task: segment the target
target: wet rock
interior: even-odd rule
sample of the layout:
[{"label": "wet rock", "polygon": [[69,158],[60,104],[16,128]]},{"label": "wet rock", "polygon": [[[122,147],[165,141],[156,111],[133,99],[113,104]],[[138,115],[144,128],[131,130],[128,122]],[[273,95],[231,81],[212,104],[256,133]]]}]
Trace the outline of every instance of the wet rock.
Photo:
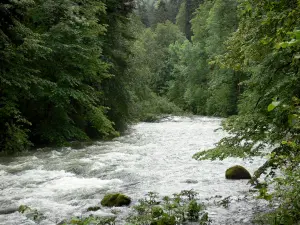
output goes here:
[{"label": "wet rock", "polygon": [[188,179],[184,181],[186,182],[185,183],[191,184],[195,184],[199,182],[196,180]]},{"label": "wet rock", "polygon": [[105,195],[102,201],[101,200],[101,205],[108,207],[115,207],[126,206],[130,205],[131,201],[130,197],[127,196],[120,193],[115,193],[113,194],[109,194]]},{"label": "wet rock", "polygon": [[56,225],[63,225],[67,223],[67,221],[65,220],[63,220]]},{"label": "wet rock", "polygon": [[244,167],[237,165],[232,167],[228,169],[227,168],[225,175],[226,179],[251,179],[251,175],[250,174]]},{"label": "wet rock", "polygon": [[90,142],[75,141],[70,143],[71,147],[71,148],[76,149],[83,149],[90,146],[94,144],[94,142],[88,141]]},{"label": "wet rock", "polygon": [[247,218],[243,220],[243,223],[247,224],[245,223],[250,223],[250,219],[248,218]]},{"label": "wet rock", "polygon": [[89,211],[97,211],[101,209],[99,206],[93,206],[95,207],[90,207],[86,210]]},{"label": "wet rock", "polygon": [[151,123],[158,122],[160,119],[160,117],[156,116],[158,115],[150,114],[146,114],[142,120],[144,122],[153,122]]},{"label": "wet rock", "polygon": [[18,211],[18,208],[14,207],[16,208],[11,207],[13,208],[1,209],[0,211],[0,215],[10,214],[14,213]]}]

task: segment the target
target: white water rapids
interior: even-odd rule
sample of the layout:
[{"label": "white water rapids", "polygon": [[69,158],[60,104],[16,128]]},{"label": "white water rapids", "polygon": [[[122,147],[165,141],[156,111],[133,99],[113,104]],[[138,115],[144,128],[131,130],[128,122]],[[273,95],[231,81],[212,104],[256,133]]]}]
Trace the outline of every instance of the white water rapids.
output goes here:
[{"label": "white water rapids", "polygon": [[[225,171],[228,167],[238,164],[246,167],[252,173],[262,164],[263,160],[246,161],[231,158],[223,161],[197,161],[192,158],[193,154],[201,150],[209,149],[226,134],[222,130],[215,131],[220,125],[221,119],[201,117],[171,117],[158,123],[140,123],[131,127],[126,135],[108,142],[98,142],[91,146],[77,150],[69,148],[47,150],[43,149],[25,156],[11,158],[5,157],[0,158],[0,205],[2,209],[27,205],[42,213],[47,217],[39,224],[46,225],[53,225],[72,216],[86,216],[92,213],[86,211],[88,207],[99,205],[104,194],[111,192],[121,192],[131,196],[134,205],[139,198],[143,198],[150,191],[156,192],[161,196],[178,193],[182,190],[196,190],[199,194],[199,199],[208,202],[208,213],[214,224],[251,224],[250,220],[260,202],[251,198],[243,199],[248,192],[250,187],[245,180],[225,180]],[[16,211],[15,213],[0,216],[0,225],[30,225],[35,223]],[[230,196],[232,200],[228,209],[213,204],[216,194],[224,198]],[[100,211],[92,212],[96,215],[109,215],[111,210],[103,207]],[[129,208],[120,208],[121,216],[125,217]],[[122,219],[118,223],[125,223]]]}]

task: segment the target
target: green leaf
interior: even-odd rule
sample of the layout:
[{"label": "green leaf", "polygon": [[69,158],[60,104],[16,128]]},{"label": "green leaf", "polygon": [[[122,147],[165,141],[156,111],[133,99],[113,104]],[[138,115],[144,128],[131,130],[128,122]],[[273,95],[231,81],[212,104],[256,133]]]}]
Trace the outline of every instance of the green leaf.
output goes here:
[{"label": "green leaf", "polygon": [[288,122],[290,126],[293,126],[297,123],[298,117],[296,114],[292,114],[288,115]]},{"label": "green leaf", "polygon": [[300,59],[300,54],[296,54],[294,57],[294,59]]},{"label": "green leaf", "polygon": [[280,103],[279,101],[274,101],[268,106],[268,110],[269,112],[274,110]]}]

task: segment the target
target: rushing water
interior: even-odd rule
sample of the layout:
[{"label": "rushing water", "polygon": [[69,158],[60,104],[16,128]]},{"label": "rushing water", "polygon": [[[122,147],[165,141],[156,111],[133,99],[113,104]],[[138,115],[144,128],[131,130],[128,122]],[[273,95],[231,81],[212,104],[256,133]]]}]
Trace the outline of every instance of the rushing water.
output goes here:
[{"label": "rushing water", "polygon": [[[85,211],[88,207],[98,205],[105,193],[112,192],[122,192],[130,196],[135,204],[138,198],[144,198],[147,192],[152,191],[158,192],[162,196],[180,192],[180,191],[193,189],[198,192],[200,200],[209,202],[208,212],[214,224],[248,224],[252,215],[256,210],[259,202],[250,198],[244,198],[250,188],[245,180],[234,181],[226,180],[224,176],[225,171],[228,167],[238,164],[245,166],[252,173],[262,162],[261,158],[254,161],[244,161],[240,159],[227,159],[223,161],[197,161],[192,159],[192,155],[200,150],[204,150],[210,148],[226,134],[222,131],[216,129],[220,127],[220,119],[200,117],[172,117],[164,120],[159,123],[141,123],[132,127],[126,135],[109,142],[98,142],[91,146],[77,150],[68,148],[52,150],[41,150],[30,155],[13,158],[0,158],[0,204],[2,209],[14,207],[24,204],[37,209],[47,217],[40,224],[56,224],[63,219],[75,216],[90,215]],[[0,215],[0,225],[27,225],[36,223],[16,212],[8,215]],[[224,197],[231,196],[232,201],[228,209],[212,204],[212,202],[220,199],[213,198],[218,195]],[[110,215],[110,210],[105,208],[93,214],[97,215]],[[128,208],[121,208],[121,217],[126,215]]]}]

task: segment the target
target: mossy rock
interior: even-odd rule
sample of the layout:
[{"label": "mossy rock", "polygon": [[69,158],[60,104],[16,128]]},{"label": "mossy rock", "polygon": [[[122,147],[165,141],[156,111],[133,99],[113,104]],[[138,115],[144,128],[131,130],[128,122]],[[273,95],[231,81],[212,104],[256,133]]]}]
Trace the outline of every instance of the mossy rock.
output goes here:
[{"label": "mossy rock", "polygon": [[251,179],[251,175],[250,174],[244,167],[237,165],[232,167],[228,169],[227,168],[225,175],[226,179]]},{"label": "mossy rock", "polygon": [[37,209],[33,209],[26,205],[21,205],[18,209],[19,213],[22,213],[23,214],[29,219],[39,223],[40,222],[46,218],[42,213],[38,212],[38,210]]},{"label": "mossy rock", "polygon": [[86,210],[89,211],[97,211],[101,209],[99,206],[93,206],[95,207],[90,207]]},{"label": "mossy rock", "polygon": [[26,205],[20,205],[18,209],[19,212],[23,214],[26,212],[31,211],[33,210],[28,206]]},{"label": "mossy rock", "polygon": [[101,205],[108,207],[115,207],[126,206],[130,205],[131,201],[130,197],[127,196],[120,193],[115,193],[113,194],[109,194],[105,195],[102,201],[101,200]]}]

